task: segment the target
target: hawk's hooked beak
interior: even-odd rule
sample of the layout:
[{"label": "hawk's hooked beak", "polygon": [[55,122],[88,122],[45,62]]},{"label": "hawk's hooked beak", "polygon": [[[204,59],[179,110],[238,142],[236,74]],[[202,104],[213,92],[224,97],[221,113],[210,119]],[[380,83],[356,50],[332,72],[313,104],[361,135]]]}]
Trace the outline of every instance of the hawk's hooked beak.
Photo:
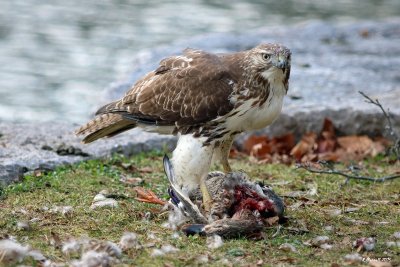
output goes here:
[{"label": "hawk's hooked beak", "polygon": [[275,58],[276,59],[272,61],[274,62],[272,62],[274,66],[278,68],[283,70],[288,66],[288,62],[287,58],[283,55],[278,54]]}]

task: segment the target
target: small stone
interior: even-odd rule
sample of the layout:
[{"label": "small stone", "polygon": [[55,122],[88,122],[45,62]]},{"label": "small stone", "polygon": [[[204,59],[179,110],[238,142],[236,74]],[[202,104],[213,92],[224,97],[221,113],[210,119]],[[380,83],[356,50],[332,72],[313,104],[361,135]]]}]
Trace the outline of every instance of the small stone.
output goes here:
[{"label": "small stone", "polygon": [[279,246],[280,251],[281,250],[287,252],[297,252],[297,250],[292,244],[288,243],[285,243]]},{"label": "small stone", "polygon": [[102,200],[106,199],[106,197],[102,194],[98,193],[100,194],[98,194],[93,198],[93,202],[101,201]]},{"label": "small stone", "polygon": [[119,245],[122,250],[127,250],[132,248],[136,249],[140,249],[142,247],[140,243],[136,234],[131,232],[127,232],[125,233],[124,233],[120,240]]},{"label": "small stone", "polygon": [[325,250],[329,250],[333,248],[333,245],[325,243],[323,244],[321,244],[320,247],[321,248]]},{"label": "small stone", "polygon": [[330,225],[326,226],[324,228],[325,231],[329,231],[330,232],[334,230],[334,227]]},{"label": "small stone", "polygon": [[114,199],[106,198],[106,199],[99,201],[93,203],[90,207],[92,210],[97,208],[106,207],[117,208],[118,206],[118,202]]},{"label": "small stone", "polygon": [[21,221],[17,222],[17,228],[24,231],[29,231],[31,228],[29,222],[25,221]]},{"label": "small stone", "polygon": [[318,236],[314,238],[310,241],[311,245],[315,247],[319,247],[323,244],[327,243],[330,240],[328,236]]}]

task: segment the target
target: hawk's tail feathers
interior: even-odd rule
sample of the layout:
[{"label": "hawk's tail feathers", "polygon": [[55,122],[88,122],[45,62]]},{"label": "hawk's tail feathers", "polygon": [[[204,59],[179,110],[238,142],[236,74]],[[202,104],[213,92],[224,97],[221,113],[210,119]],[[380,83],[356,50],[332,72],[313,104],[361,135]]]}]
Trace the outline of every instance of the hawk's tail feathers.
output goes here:
[{"label": "hawk's tail feathers", "polygon": [[119,114],[115,114],[109,113],[107,114],[103,114],[90,121],[75,131],[75,135],[86,135],[82,141],[84,143],[89,143],[103,137],[111,137],[122,132],[135,127],[137,122],[130,120],[125,119]]}]

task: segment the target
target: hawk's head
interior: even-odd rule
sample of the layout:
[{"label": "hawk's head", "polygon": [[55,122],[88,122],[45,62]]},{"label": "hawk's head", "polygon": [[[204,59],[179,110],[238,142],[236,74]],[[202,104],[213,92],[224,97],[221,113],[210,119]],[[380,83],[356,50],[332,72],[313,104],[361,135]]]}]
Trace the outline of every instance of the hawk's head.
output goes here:
[{"label": "hawk's head", "polygon": [[263,78],[269,80],[273,76],[277,75],[282,77],[282,79],[289,79],[291,60],[291,53],[289,49],[283,45],[267,43],[268,44],[261,44],[250,50],[249,51],[247,59],[249,61],[252,71],[260,73]]}]

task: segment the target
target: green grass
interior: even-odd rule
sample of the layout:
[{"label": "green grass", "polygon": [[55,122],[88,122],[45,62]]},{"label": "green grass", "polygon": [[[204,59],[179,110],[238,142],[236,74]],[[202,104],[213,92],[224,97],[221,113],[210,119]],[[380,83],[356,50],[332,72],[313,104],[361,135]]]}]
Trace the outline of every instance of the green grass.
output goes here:
[{"label": "green grass", "polygon": [[[26,176],[22,182],[0,190],[0,237],[15,236],[18,241],[41,251],[47,257],[56,262],[68,262],[68,258],[57,248],[48,241],[53,233],[63,241],[84,236],[118,243],[121,236],[126,231],[135,232],[143,244],[153,242],[157,248],[166,243],[181,249],[178,253],[159,258],[150,257],[153,248],[127,251],[120,260],[120,266],[190,266],[197,265],[198,255],[207,255],[209,260],[206,266],[220,266],[225,263],[237,266],[254,266],[258,263],[263,266],[289,265],[308,266],[329,266],[333,263],[344,264],[343,256],[355,252],[351,243],[358,238],[374,236],[377,240],[376,249],[371,252],[361,252],[363,257],[375,258],[390,257],[393,265],[399,264],[399,248],[387,248],[385,241],[394,241],[393,233],[400,230],[400,179],[378,184],[360,181],[350,181],[349,185],[341,186],[345,180],[339,176],[313,174],[283,164],[252,164],[248,158],[230,160],[234,169],[244,169],[254,180],[261,180],[273,186],[278,195],[287,196],[296,191],[305,193],[297,197],[283,197],[287,207],[286,214],[289,220],[276,237],[271,237],[278,231],[276,226],[266,229],[262,240],[233,239],[224,241],[224,245],[220,249],[212,250],[207,249],[205,238],[199,236],[172,238],[173,231],[162,227],[168,216],[167,212],[160,212],[161,206],[136,201],[133,189],[119,181],[122,174],[144,179],[144,187],[150,189],[162,198],[167,199],[167,181],[162,170],[162,154],[158,152],[137,155],[128,159],[117,156],[108,160],[92,160],[68,167],[62,167],[48,174]],[[380,158],[363,162],[369,175],[381,176],[399,171],[399,165],[390,165]],[[95,195],[104,189],[118,197],[119,207],[114,209],[106,208],[90,210],[90,206]],[[334,248],[328,250],[308,246],[303,243],[319,235],[328,235]],[[55,206],[73,206],[72,214],[51,213],[44,207],[51,208]],[[297,247],[298,253],[281,251],[279,245],[289,243]],[[17,222],[33,220],[31,229],[27,231],[17,228]],[[339,210],[343,211],[347,208],[360,208],[355,211],[332,216],[332,211]],[[313,195],[305,194],[312,188],[317,188],[317,194]],[[153,240],[148,237],[151,231],[161,240]],[[149,211],[151,215],[149,221],[144,218]],[[333,226],[333,231],[326,230],[325,226]],[[143,167],[151,168],[151,172],[143,171]],[[131,170],[126,170],[123,166],[132,166]],[[25,264],[35,264],[27,259]],[[309,231],[297,231],[304,228]]]}]

